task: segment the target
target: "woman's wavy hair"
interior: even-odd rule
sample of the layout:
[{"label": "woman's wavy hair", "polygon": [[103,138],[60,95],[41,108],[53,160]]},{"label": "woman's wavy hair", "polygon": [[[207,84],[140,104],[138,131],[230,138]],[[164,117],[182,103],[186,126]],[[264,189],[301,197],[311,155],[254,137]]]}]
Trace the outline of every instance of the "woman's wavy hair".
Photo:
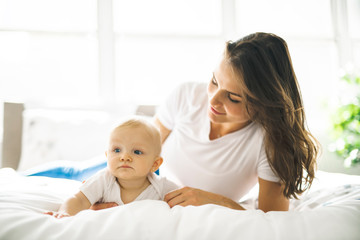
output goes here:
[{"label": "woman's wavy hair", "polygon": [[251,120],[262,125],[265,132],[264,140],[266,152],[270,166],[277,174],[280,178],[284,186],[283,195],[288,198],[292,197],[296,198],[300,194],[310,187],[314,178],[316,167],[316,159],[320,150],[320,146],[318,142],[307,129],[303,104],[299,87],[286,42],[281,38],[273,34],[259,32],[247,36],[235,42],[227,42],[224,55],[225,61],[230,64],[232,69],[239,78],[239,90],[242,95],[244,103]]}]

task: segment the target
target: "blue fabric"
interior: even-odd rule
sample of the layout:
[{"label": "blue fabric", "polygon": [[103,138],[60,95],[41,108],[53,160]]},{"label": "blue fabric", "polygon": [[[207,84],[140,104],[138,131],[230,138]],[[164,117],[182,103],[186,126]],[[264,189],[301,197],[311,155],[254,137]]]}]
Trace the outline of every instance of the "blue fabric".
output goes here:
[{"label": "blue fabric", "polygon": [[[84,181],[93,175],[100,170],[106,167],[107,163],[106,159],[102,160],[104,161],[99,161],[95,162],[91,161],[90,163],[86,161],[82,163],[70,161],[58,161],[47,164],[41,165],[37,167],[29,169],[29,170],[22,172],[23,175],[28,176],[42,176],[56,178],[62,178],[80,181]],[[159,176],[159,168],[155,173]]]},{"label": "blue fabric", "polygon": [[87,179],[94,174],[107,166],[107,162],[105,158],[103,161],[92,163],[94,162],[80,164],[79,162],[65,161],[57,161],[50,164],[46,164],[30,169],[21,173],[24,175],[27,176],[43,176],[55,178],[62,178],[75,180],[79,181],[83,181]]}]

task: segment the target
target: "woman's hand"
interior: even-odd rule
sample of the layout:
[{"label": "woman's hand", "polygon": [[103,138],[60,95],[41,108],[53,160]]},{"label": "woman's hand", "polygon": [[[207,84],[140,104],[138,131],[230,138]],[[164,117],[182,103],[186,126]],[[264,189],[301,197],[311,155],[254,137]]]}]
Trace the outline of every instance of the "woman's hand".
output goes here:
[{"label": "woman's hand", "polygon": [[165,195],[164,200],[165,201],[167,202],[170,207],[173,207],[177,205],[184,206],[192,205],[194,206],[198,206],[210,203],[207,198],[206,196],[206,192],[203,191],[198,189],[187,187],[185,187],[171,192]]},{"label": "woman's hand", "polygon": [[92,210],[100,210],[109,208],[118,206],[118,204],[114,202],[109,202],[107,203],[96,203],[89,208]]},{"label": "woman's hand", "polygon": [[182,206],[190,206],[188,205],[198,206],[208,204],[216,204],[235,209],[241,210],[245,209],[238,204],[230,199],[220,195],[189,187],[185,187],[171,192],[165,195],[164,200],[171,208],[177,205]]}]

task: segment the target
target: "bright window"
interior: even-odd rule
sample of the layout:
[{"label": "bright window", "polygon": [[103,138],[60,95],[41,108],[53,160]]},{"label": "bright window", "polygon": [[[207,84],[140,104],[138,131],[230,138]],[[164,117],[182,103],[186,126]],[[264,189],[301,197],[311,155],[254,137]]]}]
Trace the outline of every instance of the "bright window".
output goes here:
[{"label": "bright window", "polygon": [[269,1],[263,0],[253,0],[249,1],[245,0],[236,0],[236,9],[237,13],[235,18],[238,33],[242,35],[248,34],[256,31],[271,32],[279,35],[286,39],[293,37],[301,39],[308,38],[332,38],[333,36],[331,9],[330,1],[326,0],[319,0],[315,1],[311,0],[294,1],[284,0],[273,0]]},{"label": "bright window", "polygon": [[[159,104],[173,87],[184,81],[206,81],[217,63],[224,47],[224,43],[231,36],[235,39],[256,31],[274,32],[287,40],[304,94],[314,91],[310,86],[314,79],[318,79],[318,84],[322,85],[326,79],[336,78],[337,59],[339,48],[337,38],[334,34],[334,1],[326,0],[313,1],[263,0],[246,1],[242,0],[104,0],[0,0],[0,93],[2,99],[43,103],[50,103],[54,102],[66,105],[76,102],[81,105],[108,102],[119,103],[128,102],[138,104]],[[352,58],[356,64],[360,62],[359,0],[346,1],[349,36],[351,40]],[[104,20],[110,15],[110,24]],[[318,67],[325,71],[317,71]],[[105,29],[108,24],[111,28]]]},{"label": "bright window", "polygon": [[148,0],[114,0],[114,23],[115,31],[120,34],[143,34],[154,35],[158,34],[169,35],[197,35],[202,36],[210,35],[214,36],[222,34],[222,24],[221,19],[222,15],[221,8],[221,0]]},{"label": "bright window", "polygon": [[4,29],[15,30],[24,30],[45,31],[54,32],[52,31],[67,32],[92,32],[96,31],[97,21],[97,6],[96,0],[0,0],[0,27],[3,31]]},{"label": "bright window", "polygon": [[114,21],[116,49],[115,61],[116,83],[116,98],[119,103],[129,101],[137,103],[158,104],[162,102],[169,92],[178,84],[185,81],[207,81],[219,57],[225,42],[221,39],[222,29],[221,0],[157,0],[153,1],[143,0],[128,1],[124,0],[114,0]]},{"label": "bright window", "polygon": [[32,102],[43,104],[70,105],[76,102],[90,102],[98,99],[98,58],[96,32],[97,23],[96,6],[96,1],[84,0],[38,0],[34,1],[22,0],[0,0],[0,95],[3,100]]}]

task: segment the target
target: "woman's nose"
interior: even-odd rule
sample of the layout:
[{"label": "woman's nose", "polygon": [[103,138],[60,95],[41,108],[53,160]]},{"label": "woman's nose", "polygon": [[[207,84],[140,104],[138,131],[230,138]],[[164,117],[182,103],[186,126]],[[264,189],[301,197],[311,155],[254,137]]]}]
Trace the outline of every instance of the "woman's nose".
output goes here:
[{"label": "woman's nose", "polygon": [[213,93],[210,99],[210,104],[214,106],[221,104],[222,100],[222,92],[219,90],[218,90],[214,92]]}]

